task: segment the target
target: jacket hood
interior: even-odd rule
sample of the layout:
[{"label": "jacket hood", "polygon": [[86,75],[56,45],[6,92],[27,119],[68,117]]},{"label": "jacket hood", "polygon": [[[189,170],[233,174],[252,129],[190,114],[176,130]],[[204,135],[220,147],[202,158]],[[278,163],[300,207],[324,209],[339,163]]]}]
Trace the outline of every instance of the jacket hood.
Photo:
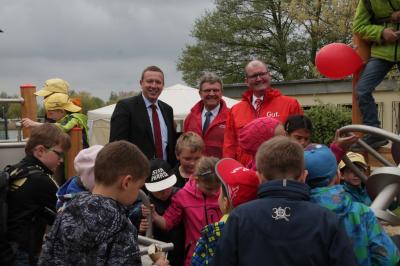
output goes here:
[{"label": "jacket hood", "polygon": [[[281,92],[277,89],[275,89],[271,87],[270,87],[266,89],[264,95],[264,101],[268,102],[269,101],[273,98],[281,96]],[[247,101],[250,103],[252,102],[253,89],[252,88],[248,88],[242,95],[242,100]]]},{"label": "jacket hood", "polygon": [[86,249],[89,249],[102,243],[109,242],[112,237],[118,232],[124,229],[123,226],[126,226],[126,221],[127,217],[123,213],[127,213],[127,209],[113,199],[98,195],[93,195],[87,192],[83,192],[76,195],[74,199],[70,201],[62,212],[58,214],[62,216],[59,226],[59,230],[63,232],[61,235],[63,239],[62,243],[68,243],[71,247],[75,246]]},{"label": "jacket hood", "polygon": [[345,191],[342,185],[336,185],[334,186],[322,187],[318,187],[311,190],[311,201],[317,203],[322,206],[332,211],[341,216],[346,214],[350,211],[352,203],[352,199]]}]

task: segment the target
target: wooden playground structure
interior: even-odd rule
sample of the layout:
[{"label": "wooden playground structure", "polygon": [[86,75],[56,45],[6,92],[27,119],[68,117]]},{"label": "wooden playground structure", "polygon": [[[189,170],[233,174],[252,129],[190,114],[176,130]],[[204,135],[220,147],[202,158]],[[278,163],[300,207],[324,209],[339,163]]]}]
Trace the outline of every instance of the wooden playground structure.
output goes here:
[{"label": "wooden playground structure", "polygon": [[[29,118],[33,120],[33,121],[37,121],[37,104],[35,92],[36,92],[36,86],[31,84],[25,84],[20,86],[20,91],[21,99],[14,99],[14,102],[21,102],[21,117],[25,118]],[[82,129],[77,127],[72,129],[69,133],[71,140],[71,148],[66,154],[64,159],[66,163],[65,175],[66,179],[68,179],[76,174],[74,167],[74,159],[79,152],[83,148],[82,137]],[[23,127],[22,130],[22,135],[23,139],[29,138],[31,133],[31,129]]]}]

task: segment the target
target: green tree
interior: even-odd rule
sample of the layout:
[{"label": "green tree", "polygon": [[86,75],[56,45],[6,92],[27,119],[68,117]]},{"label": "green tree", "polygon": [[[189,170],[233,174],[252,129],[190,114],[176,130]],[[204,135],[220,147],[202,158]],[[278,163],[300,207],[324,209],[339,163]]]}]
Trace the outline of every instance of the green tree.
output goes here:
[{"label": "green tree", "polygon": [[226,83],[243,82],[243,67],[253,58],[257,58],[267,62],[275,78],[280,79],[294,79],[304,76],[306,69],[304,68],[306,56],[303,49],[294,49],[300,47],[303,41],[296,38],[295,25],[284,9],[286,1],[266,0],[218,0],[214,11],[209,12],[196,21],[192,34],[196,41],[194,45],[187,45],[178,61],[177,69],[183,72],[183,78],[189,85],[195,85],[196,81],[203,71],[213,71],[220,75]]},{"label": "green tree", "polygon": [[317,50],[324,45],[334,42],[350,43],[352,34],[351,31],[351,25],[352,21],[358,1],[359,0],[291,0],[287,8],[290,17],[300,24],[299,30],[305,38],[309,52],[310,59],[310,63],[314,64]]},{"label": "green tree", "polygon": [[178,60],[177,69],[182,72],[184,81],[192,86],[196,84],[203,71],[212,71],[220,75],[225,83],[231,83],[244,82],[243,69],[246,63],[254,58],[261,59],[268,64],[275,80],[288,80],[317,77],[314,64],[316,51],[323,45],[334,41],[348,42],[351,36],[351,22],[357,0],[215,0],[216,9],[207,12],[201,18],[197,19],[191,34],[195,39],[195,43],[185,47]]},{"label": "green tree", "polygon": [[77,99],[79,99],[82,109],[83,113],[85,113],[85,114],[90,110],[96,109],[105,106],[105,102],[101,99],[97,97],[91,95],[91,93],[84,91],[76,92],[72,90],[70,93],[70,97],[72,100]]},{"label": "green tree", "polygon": [[309,117],[313,124],[313,132],[312,136],[311,141],[315,143],[319,143],[328,145],[333,141],[335,134],[336,130],[344,126],[352,123],[351,116],[351,110],[344,107],[331,104],[325,104],[322,102],[317,100],[318,104],[305,111],[305,115]]},{"label": "green tree", "polygon": [[122,99],[134,96],[139,94],[139,91],[131,91],[127,92],[125,91],[121,91],[117,93],[115,92],[111,92],[109,98],[109,99],[106,104],[108,105],[113,104],[117,102],[121,99]]}]

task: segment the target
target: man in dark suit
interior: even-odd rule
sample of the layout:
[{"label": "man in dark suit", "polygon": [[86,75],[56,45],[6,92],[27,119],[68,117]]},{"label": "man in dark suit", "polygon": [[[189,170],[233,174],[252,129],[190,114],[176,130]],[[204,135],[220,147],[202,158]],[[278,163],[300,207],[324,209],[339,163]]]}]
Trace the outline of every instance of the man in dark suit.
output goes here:
[{"label": "man in dark suit", "polygon": [[121,100],[117,103],[111,118],[110,142],[118,140],[126,140],[137,145],[140,149],[149,159],[156,158],[162,159],[167,161],[173,166],[176,162],[174,148],[175,150],[176,132],[174,127],[173,112],[172,107],[158,99],[164,87],[164,75],[161,69],[155,66],[148,66],[142,73],[140,82],[142,93],[136,96]]}]

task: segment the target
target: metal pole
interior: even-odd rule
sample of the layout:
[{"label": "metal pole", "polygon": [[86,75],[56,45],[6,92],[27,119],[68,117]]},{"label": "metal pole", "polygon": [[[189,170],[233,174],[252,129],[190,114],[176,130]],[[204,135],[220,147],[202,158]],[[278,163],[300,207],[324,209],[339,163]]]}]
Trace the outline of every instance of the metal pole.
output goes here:
[{"label": "metal pole", "polygon": [[400,187],[398,183],[393,183],[395,184],[390,184],[385,187],[376,197],[370,207],[372,209],[386,210],[389,206],[393,200],[394,198],[399,192]]}]

